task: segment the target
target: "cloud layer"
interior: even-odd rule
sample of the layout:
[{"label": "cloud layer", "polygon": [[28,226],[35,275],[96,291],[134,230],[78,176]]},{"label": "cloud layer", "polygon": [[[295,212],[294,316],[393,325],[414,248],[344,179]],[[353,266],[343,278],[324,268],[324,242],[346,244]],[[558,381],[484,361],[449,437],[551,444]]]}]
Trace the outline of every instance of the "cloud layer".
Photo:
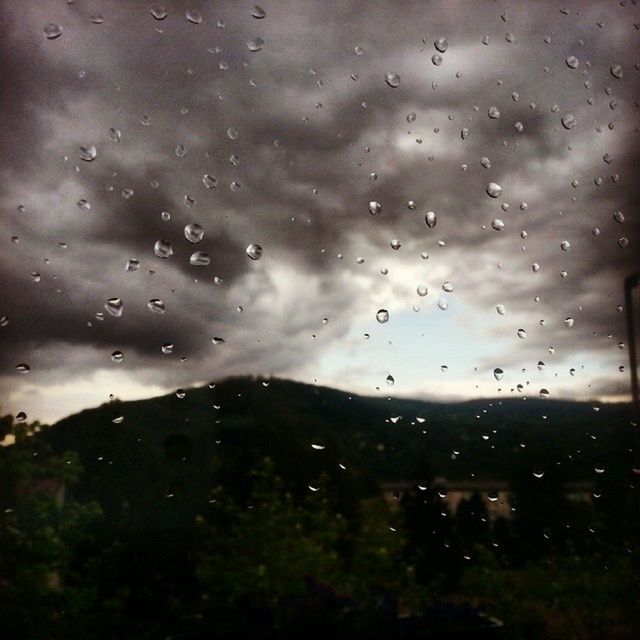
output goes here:
[{"label": "cloud layer", "polygon": [[[556,396],[622,396],[628,392],[626,361],[622,279],[638,267],[638,8],[631,3],[536,3],[454,2],[264,2],[265,18],[256,19],[248,2],[189,2],[202,21],[186,19],[183,3],[165,3],[167,18],[156,20],[145,2],[58,2],[3,3],[2,78],[2,280],[0,382],[5,408],[48,419],[115,395],[143,395],[234,374],[280,374],[371,392],[391,370],[409,381],[397,393],[467,397],[496,394],[495,366],[525,377],[541,359],[549,366],[546,385]],[[195,221],[204,229],[204,240],[194,245],[185,240],[184,226]],[[103,305],[114,296],[125,301],[122,317],[111,317]],[[174,255],[162,260],[153,253],[157,240],[170,241]],[[210,254],[209,266],[191,266],[189,256],[197,250]],[[446,362],[429,359],[449,339],[453,342]],[[263,256],[254,262],[244,252],[251,242],[263,246]],[[146,306],[150,298],[163,300],[167,312],[155,315]],[[61,36],[49,40],[42,29],[50,22],[62,26]],[[80,147],[94,145],[98,154],[91,162],[82,161]],[[408,365],[401,344],[410,337],[416,353]],[[386,326],[374,322],[379,307],[391,312]],[[453,373],[444,385],[436,377],[445,362]],[[485,192],[491,181],[503,187],[498,199]],[[436,227],[425,225],[426,211],[436,212]],[[384,78],[393,72],[401,77],[395,89]],[[15,372],[21,362],[32,367],[28,376]],[[125,271],[129,259],[139,260],[138,271]],[[441,37],[449,42],[443,53],[433,45]],[[247,45],[258,37],[264,42],[258,52]],[[430,287],[426,298],[415,293],[421,283]],[[380,214],[369,215],[371,201],[380,203]],[[125,355],[119,364],[110,359],[116,349]]]}]

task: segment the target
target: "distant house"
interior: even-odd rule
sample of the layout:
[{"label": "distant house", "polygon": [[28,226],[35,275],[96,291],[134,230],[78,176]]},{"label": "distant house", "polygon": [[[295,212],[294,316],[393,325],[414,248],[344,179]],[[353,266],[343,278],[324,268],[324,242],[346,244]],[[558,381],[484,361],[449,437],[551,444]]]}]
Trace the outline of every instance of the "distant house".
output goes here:
[{"label": "distant house", "polygon": [[[452,513],[456,513],[462,500],[469,500],[474,493],[478,493],[484,502],[490,520],[494,520],[500,517],[508,518],[512,517],[511,500],[511,488],[507,482],[499,480],[448,480],[443,477],[436,477],[429,487],[438,490],[440,497]],[[392,481],[381,484],[383,495],[390,506],[398,505],[404,495],[408,492],[420,492],[420,488],[416,483],[405,481]],[[584,481],[564,484],[564,488],[567,498],[574,502],[590,502],[594,486],[592,482]]]}]

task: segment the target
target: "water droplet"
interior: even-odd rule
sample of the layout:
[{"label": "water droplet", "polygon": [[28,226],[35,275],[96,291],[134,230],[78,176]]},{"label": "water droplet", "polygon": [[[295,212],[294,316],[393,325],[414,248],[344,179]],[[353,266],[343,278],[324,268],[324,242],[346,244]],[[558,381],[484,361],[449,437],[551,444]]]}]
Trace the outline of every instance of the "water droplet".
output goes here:
[{"label": "water droplet", "polygon": [[400,83],[400,78],[399,74],[392,72],[385,74],[385,80],[389,87],[393,88],[397,88]]},{"label": "water droplet", "polygon": [[610,72],[613,77],[617,79],[621,79],[623,76],[623,69],[621,65],[619,64],[615,64],[610,67]]},{"label": "water droplet", "polygon": [[498,304],[496,307],[497,313],[500,315],[505,315],[506,311],[505,306],[502,304]]},{"label": "water droplet", "polygon": [[79,156],[81,160],[88,162],[92,161],[96,158],[97,154],[96,146],[91,145],[86,146],[79,146]]},{"label": "water droplet", "polygon": [[442,65],[443,60],[442,56],[438,54],[434,54],[431,59],[433,65],[438,66]]},{"label": "water droplet", "polygon": [[451,283],[447,281],[448,282],[443,283],[442,288],[444,291],[449,293],[453,292],[454,288],[452,284]]},{"label": "water droplet", "polygon": [[625,218],[624,214],[620,211],[617,211],[613,213],[613,220],[619,223],[622,224],[625,222]]},{"label": "water droplet", "polygon": [[208,253],[199,251],[193,253],[190,257],[190,264],[193,266],[206,266],[211,263],[211,259]]},{"label": "water droplet", "polygon": [[500,219],[494,219],[491,224],[492,228],[497,231],[502,231],[504,228],[504,222]]},{"label": "water droplet", "polygon": [[16,414],[16,422],[20,424],[24,423],[27,419],[27,415],[25,412],[21,411]]},{"label": "water droplet", "polygon": [[140,264],[138,259],[132,258],[127,261],[127,262],[125,266],[125,271],[130,272],[137,271],[139,268]]},{"label": "water droplet", "polygon": [[392,240],[390,243],[391,248],[396,251],[400,249],[402,245],[398,239],[392,239]]},{"label": "water droplet", "polygon": [[91,23],[96,24],[102,24],[104,20],[102,14],[97,12],[95,12],[90,15],[89,19]]},{"label": "water droplet", "polygon": [[379,309],[376,314],[376,319],[380,324],[386,323],[389,319],[389,312],[385,309]]},{"label": "water droplet", "polygon": [[371,215],[376,215],[380,213],[382,209],[380,204],[376,201],[370,201],[368,207],[369,211]]},{"label": "water droplet", "polygon": [[161,347],[161,350],[164,355],[169,355],[173,353],[174,345],[171,343],[163,343]]},{"label": "water droplet", "polygon": [[434,211],[428,211],[425,216],[425,222],[427,226],[427,227],[431,229],[435,227],[437,223],[437,217]]},{"label": "water droplet", "polygon": [[198,10],[188,9],[185,13],[185,17],[187,21],[193,24],[201,24],[203,19],[201,14]]},{"label": "water droplet", "polygon": [[313,443],[315,444],[311,444],[311,448],[318,451],[321,451],[325,449],[325,446],[323,445],[317,444]]},{"label": "water droplet", "polygon": [[488,117],[492,119],[496,119],[500,118],[500,113],[499,109],[495,106],[491,106],[488,110]]},{"label": "water droplet", "polygon": [[443,298],[440,298],[437,303],[438,308],[441,310],[446,311],[448,308],[448,301]]},{"label": "water droplet", "polygon": [[574,326],[574,319],[571,317],[567,317],[566,319],[565,317],[564,323],[565,327],[570,328]]},{"label": "water droplet", "polygon": [[257,37],[246,42],[246,47],[252,52],[257,52],[261,50],[265,44],[263,38]]},{"label": "water droplet", "polygon": [[563,251],[567,251],[569,250],[571,245],[570,244],[569,242],[565,240],[560,243],[560,246]]},{"label": "water droplet", "polygon": [[488,169],[492,167],[490,159],[486,157],[482,157],[480,161],[481,166],[486,169]]},{"label": "water droplet", "polygon": [[577,57],[573,56],[568,56],[565,61],[567,66],[572,69],[576,69],[579,65],[579,61]]},{"label": "water droplet", "polygon": [[535,478],[540,479],[544,476],[544,471],[539,468],[535,468],[532,473]]},{"label": "water droplet", "polygon": [[417,286],[417,294],[422,297],[426,296],[428,293],[428,289],[427,285],[422,284]]},{"label": "water droplet", "polygon": [[394,377],[392,375],[388,375],[385,380],[387,385],[389,386],[393,386],[395,381]]},{"label": "water droplet", "polygon": [[117,350],[113,352],[112,351],[111,357],[112,361],[117,363],[121,363],[123,361],[124,357],[123,353],[121,351]]},{"label": "water droplet", "polygon": [[561,120],[562,125],[565,129],[569,130],[575,127],[577,123],[576,117],[572,114],[568,113],[563,116]]},{"label": "water droplet", "polygon": [[47,39],[52,40],[57,38],[61,36],[63,30],[60,24],[51,22],[45,25],[43,29],[44,34]]},{"label": "water droplet", "polygon": [[495,368],[493,372],[495,379],[499,381],[502,380],[504,375],[504,371],[500,368]]},{"label": "water droplet", "polygon": [[239,133],[237,129],[233,127],[229,127],[227,130],[227,135],[229,139],[233,140],[237,140],[239,137]]},{"label": "water droplet", "polygon": [[29,365],[25,363],[20,363],[15,367],[17,372],[21,374],[27,374],[29,373],[31,369]]},{"label": "water droplet", "polygon": [[187,241],[194,244],[199,242],[203,239],[204,235],[204,229],[197,223],[193,222],[186,225],[184,229],[184,234]]},{"label": "water droplet", "polygon": [[540,265],[536,262],[535,261],[532,265],[532,269],[534,273],[537,273],[540,269]]},{"label": "water droplet", "polygon": [[256,19],[262,19],[266,17],[266,13],[265,10],[261,7],[257,5],[255,5],[251,11],[251,16]]},{"label": "water droplet", "polygon": [[539,392],[539,397],[543,399],[547,399],[548,398],[550,394],[548,390],[546,388],[542,388]]},{"label": "water droplet", "polygon": [[165,304],[162,300],[155,298],[149,300],[147,304],[148,309],[152,312],[158,314],[164,314],[166,310]]},{"label": "water droplet", "polygon": [[163,259],[167,259],[173,255],[173,249],[171,243],[163,239],[161,239],[155,242],[154,248],[154,252],[156,256]]},{"label": "water droplet", "polygon": [[150,12],[153,17],[154,18],[159,21],[163,20],[167,17],[168,13],[164,7],[160,5],[156,5],[151,8]]},{"label": "water droplet", "polygon": [[521,339],[526,339],[527,337],[527,333],[525,329],[524,329],[521,328],[517,330],[517,336]]},{"label": "water droplet", "polygon": [[116,317],[121,317],[123,312],[123,300],[117,297],[112,298],[108,299],[104,306],[106,310],[111,316]]},{"label": "water droplet", "polygon": [[212,189],[217,187],[217,178],[209,174],[204,174],[202,180],[203,183],[207,189]]},{"label": "water droplet", "polygon": [[250,259],[255,260],[259,260],[262,255],[263,250],[261,246],[257,244],[252,243],[247,246],[246,250],[246,254]]},{"label": "water droplet", "polygon": [[186,396],[186,392],[182,389],[180,388],[176,390],[176,394],[177,398],[182,399]]},{"label": "water droplet", "polygon": [[185,145],[184,144],[181,144],[177,145],[174,151],[176,156],[180,158],[184,157],[187,153],[187,149]]},{"label": "water droplet", "polygon": [[617,242],[620,248],[625,248],[628,246],[629,242],[629,240],[625,237],[620,237]]},{"label": "water droplet", "polygon": [[496,183],[490,182],[486,188],[486,192],[490,197],[494,198],[498,198],[502,193],[502,187]]},{"label": "water droplet", "polygon": [[448,48],[449,44],[446,38],[442,37],[439,37],[434,43],[434,47],[441,53],[445,53]]}]

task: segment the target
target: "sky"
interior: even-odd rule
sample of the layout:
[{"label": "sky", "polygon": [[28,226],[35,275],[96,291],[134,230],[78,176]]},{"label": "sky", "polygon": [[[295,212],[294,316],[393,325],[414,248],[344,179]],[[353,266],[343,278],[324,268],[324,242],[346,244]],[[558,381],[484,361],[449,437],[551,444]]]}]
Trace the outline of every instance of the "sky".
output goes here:
[{"label": "sky", "polygon": [[[260,2],[225,1],[151,3],[131,0],[5,0],[0,3],[1,45],[0,218],[0,410],[47,422],[108,400],[143,398],[235,375],[281,376],[362,393],[446,400],[549,393],[549,397],[612,401],[630,397],[622,280],[638,269],[640,9],[635,2],[421,1]],[[104,306],[113,297],[123,302],[119,318]],[[194,252],[205,252],[208,264],[190,264]],[[184,229],[194,222],[205,234],[199,239]],[[263,248],[258,260],[247,255],[252,243]],[[378,310],[388,311],[388,322],[377,322]],[[172,255],[158,258],[157,241]],[[425,224],[431,210],[437,224]]]}]

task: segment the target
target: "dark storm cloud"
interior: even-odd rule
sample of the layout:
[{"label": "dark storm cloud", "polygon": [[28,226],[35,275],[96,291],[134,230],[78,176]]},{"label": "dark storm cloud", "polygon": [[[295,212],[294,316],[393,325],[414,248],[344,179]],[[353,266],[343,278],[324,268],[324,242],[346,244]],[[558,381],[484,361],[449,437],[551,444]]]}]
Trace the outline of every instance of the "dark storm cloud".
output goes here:
[{"label": "dark storm cloud", "polygon": [[[467,2],[408,2],[264,3],[267,19],[250,18],[251,3],[189,3],[204,16],[199,26],[185,20],[183,3],[166,3],[169,17],[155,22],[145,2],[63,3],[49,2],[3,3],[2,146],[2,313],[11,319],[2,337],[12,345],[0,357],[5,390],[18,389],[13,366],[27,360],[42,379],[91,373],[108,365],[108,353],[117,348],[131,354],[118,370],[165,384],[183,384],[229,373],[287,373],[310,361],[309,341],[321,318],[330,317],[325,348],[343,337],[371,303],[368,297],[387,288],[410,307],[417,282],[441,276],[456,283],[455,296],[487,324],[486,340],[512,336],[511,348],[481,362],[482,367],[531,365],[555,345],[559,364],[580,357],[613,369],[620,358],[616,343],[624,341],[621,280],[638,265],[637,107],[638,73],[634,66],[637,8],[588,3],[566,17],[557,3],[516,3],[507,10],[489,1],[471,11]],[[370,263],[396,260],[412,276],[397,285],[378,284],[377,274],[355,263],[358,254]],[[126,300],[123,318],[94,318],[112,295]],[[203,225],[206,237],[197,246],[186,243],[182,228],[192,221]],[[173,342],[189,365],[176,367],[159,352],[163,342]],[[162,237],[172,242],[176,254],[167,261],[153,256],[153,243]],[[433,41],[443,35],[450,41],[441,66],[432,65]],[[189,254],[207,250],[213,262],[205,269],[189,266]],[[78,159],[79,144],[96,144],[99,156],[89,164]],[[41,30],[50,20],[64,25],[61,38],[47,41]],[[250,241],[264,245],[264,257],[254,264],[243,252]],[[167,302],[166,315],[151,315],[145,303],[154,296]],[[503,197],[493,200],[484,192],[489,181],[502,185]],[[244,43],[258,35],[266,41],[262,51],[251,53]],[[399,72],[402,83],[394,90],[383,81],[386,72]],[[437,211],[438,227],[429,231],[423,221],[427,210]],[[560,122],[565,113],[575,114],[578,125],[568,132]],[[123,271],[128,257],[141,260],[138,273]],[[382,214],[370,217],[367,208],[370,200],[381,202]],[[565,64],[567,55],[577,55],[581,65],[574,71]],[[209,338],[225,334],[225,344],[212,350]],[[203,174],[216,176],[217,188],[206,189]],[[526,324],[528,340],[519,342],[514,330]],[[623,64],[623,79],[611,76],[612,64]],[[88,17],[99,9],[105,22],[93,25]],[[392,237],[402,240],[400,253],[388,248]],[[490,228],[496,217],[505,221],[504,232]],[[498,302],[509,308],[503,319],[494,312]],[[613,211],[624,211],[624,225],[613,221]],[[121,131],[121,142],[110,140],[109,128]],[[92,204],[89,212],[76,207],[82,197]],[[498,120],[487,117],[492,105],[502,112]],[[30,272],[41,272],[41,283],[30,281]],[[562,240],[572,243],[568,253],[559,249]]]}]

